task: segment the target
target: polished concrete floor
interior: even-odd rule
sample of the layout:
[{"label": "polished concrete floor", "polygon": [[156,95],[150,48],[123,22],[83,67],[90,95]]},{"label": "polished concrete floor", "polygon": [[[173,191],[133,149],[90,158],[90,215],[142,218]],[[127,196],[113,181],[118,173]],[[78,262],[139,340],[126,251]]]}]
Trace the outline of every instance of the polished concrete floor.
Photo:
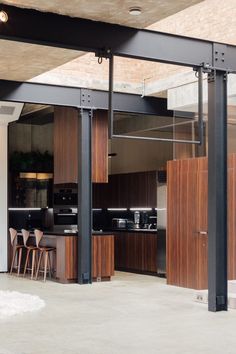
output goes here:
[{"label": "polished concrete floor", "polygon": [[38,295],[46,302],[46,307],[37,312],[20,315],[0,321],[0,354],[160,354],[206,354],[236,354],[236,310],[218,313],[209,313],[205,304],[194,302],[194,291],[165,285],[165,280],[154,277],[122,273],[117,273],[112,282],[96,283],[88,286],[64,285],[51,282],[38,282],[6,275],[0,275],[0,290],[15,290]]}]

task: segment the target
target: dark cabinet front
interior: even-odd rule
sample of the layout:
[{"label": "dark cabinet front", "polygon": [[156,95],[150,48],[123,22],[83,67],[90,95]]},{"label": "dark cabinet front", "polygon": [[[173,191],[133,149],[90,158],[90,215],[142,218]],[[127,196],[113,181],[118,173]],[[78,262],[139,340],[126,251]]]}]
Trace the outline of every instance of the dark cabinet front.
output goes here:
[{"label": "dark cabinet front", "polygon": [[158,252],[157,245],[157,237],[158,237],[155,233],[129,232],[118,232],[115,236],[115,269],[119,270],[128,271],[133,271],[138,273],[142,273],[157,274],[157,256]]},{"label": "dark cabinet front", "polygon": [[146,172],[142,172],[122,174],[109,175],[108,184],[93,184],[93,208],[117,208],[121,207],[125,208],[136,207],[150,207],[155,208],[157,203],[156,193],[157,181],[157,175],[156,171],[150,171]]}]

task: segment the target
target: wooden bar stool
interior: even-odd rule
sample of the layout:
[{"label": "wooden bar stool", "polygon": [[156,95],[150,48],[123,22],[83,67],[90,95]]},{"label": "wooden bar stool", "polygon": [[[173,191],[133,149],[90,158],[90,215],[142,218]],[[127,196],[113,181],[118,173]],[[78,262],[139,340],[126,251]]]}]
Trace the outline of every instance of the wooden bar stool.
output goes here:
[{"label": "wooden bar stool", "polygon": [[[36,255],[37,251],[39,251],[38,247],[34,245],[27,245],[28,240],[30,235],[30,232],[24,229],[22,229],[22,233],[23,237],[24,246],[27,250],[26,258],[23,276],[25,276],[27,270],[30,270],[31,272],[31,279],[33,279],[34,273],[35,270],[36,272]],[[32,252],[32,256],[31,267],[30,264],[30,255]]]},{"label": "wooden bar stool", "polygon": [[55,251],[57,249],[54,247],[44,247],[40,246],[40,242],[43,236],[43,232],[39,230],[35,229],[34,233],[35,233],[36,240],[36,244],[39,250],[39,258],[36,275],[35,279],[36,279],[37,281],[40,270],[40,267],[43,256],[44,256],[44,268],[42,271],[44,275],[44,283],[46,280],[46,276],[48,272],[50,276],[51,279],[52,274],[52,270],[50,258],[50,253]]},{"label": "wooden bar stool", "polygon": [[18,260],[16,268],[17,270],[17,276],[19,276],[20,272],[22,256],[22,250],[24,247],[24,245],[19,245],[17,242],[17,230],[10,228],[9,230],[10,234],[11,246],[12,244],[13,252],[11,266],[10,270],[10,274],[12,274],[15,261],[16,255],[18,255]]}]

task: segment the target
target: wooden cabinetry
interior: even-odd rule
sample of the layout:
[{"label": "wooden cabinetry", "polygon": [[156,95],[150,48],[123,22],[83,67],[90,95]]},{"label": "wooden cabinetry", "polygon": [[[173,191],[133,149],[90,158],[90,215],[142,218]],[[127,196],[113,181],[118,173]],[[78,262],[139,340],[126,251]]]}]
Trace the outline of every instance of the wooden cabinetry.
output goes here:
[{"label": "wooden cabinetry", "polygon": [[157,179],[156,171],[150,171],[146,172],[142,172],[123,174],[109,175],[108,185],[102,184],[97,184],[93,186],[93,208],[124,207],[151,207],[155,208],[157,203],[156,195]]},{"label": "wooden cabinetry", "polygon": [[[70,282],[74,282],[77,280],[78,268],[77,257],[78,259],[78,236],[55,236],[57,239],[57,253],[56,276],[58,281],[64,283]],[[97,235],[92,237],[92,276],[94,280],[98,279],[105,280],[110,280],[110,277],[114,275],[114,235]]]},{"label": "wooden cabinetry", "polygon": [[92,275],[94,279],[96,279],[100,278],[104,280],[106,279],[110,279],[110,277],[114,275],[114,236],[112,235],[108,235],[104,236],[95,236],[93,237],[92,248],[92,261],[93,259],[92,268]]},{"label": "wooden cabinetry", "polygon": [[118,232],[115,236],[115,269],[120,270],[127,271],[131,271],[143,273],[157,274],[157,238],[158,236],[154,233],[130,232]]},{"label": "wooden cabinetry", "polygon": [[[208,282],[207,276],[208,240],[207,232],[208,230],[207,212],[208,208],[208,163],[207,158],[195,158],[191,159],[172,161],[168,162],[168,176],[167,191],[168,205],[167,228],[167,280],[168,284],[198,289],[206,289]],[[236,155],[234,154],[229,156],[228,163],[228,279],[235,279],[236,273],[236,225],[235,221],[236,199]]]},{"label": "wooden cabinetry", "polygon": [[[59,107],[55,107],[54,110],[54,184],[69,183],[77,183],[78,179],[78,112],[75,108]],[[108,127],[107,112],[103,111],[95,111],[93,116],[92,143],[92,181],[96,183],[104,183],[108,182]]]},{"label": "wooden cabinetry", "polygon": [[72,108],[56,107],[54,109],[54,184],[67,183],[77,183],[78,155],[78,126],[77,122],[78,118],[78,111]]}]

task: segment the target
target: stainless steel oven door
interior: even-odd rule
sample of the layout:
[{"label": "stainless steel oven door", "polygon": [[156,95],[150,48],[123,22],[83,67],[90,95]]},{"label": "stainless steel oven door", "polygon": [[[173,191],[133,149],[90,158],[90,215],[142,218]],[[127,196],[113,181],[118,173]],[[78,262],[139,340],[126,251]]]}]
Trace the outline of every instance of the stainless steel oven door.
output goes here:
[{"label": "stainless steel oven door", "polygon": [[54,225],[77,225],[78,222],[77,219],[78,218],[77,213],[62,213],[58,212],[60,213],[54,213]]}]

